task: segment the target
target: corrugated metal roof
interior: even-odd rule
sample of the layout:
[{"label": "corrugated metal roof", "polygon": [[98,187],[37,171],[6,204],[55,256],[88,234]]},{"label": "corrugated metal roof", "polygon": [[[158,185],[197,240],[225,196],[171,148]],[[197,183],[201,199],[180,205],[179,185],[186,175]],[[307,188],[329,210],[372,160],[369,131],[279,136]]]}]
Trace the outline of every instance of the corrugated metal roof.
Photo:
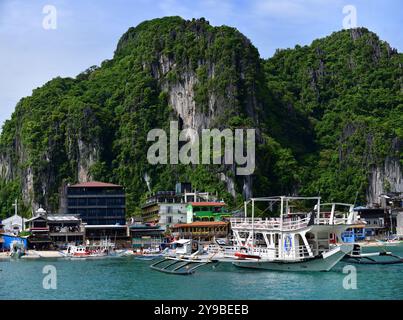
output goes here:
[{"label": "corrugated metal roof", "polygon": [[33,217],[29,219],[25,220],[25,222],[30,222],[35,220],[40,219],[46,220],[46,217],[44,216],[36,216],[34,217]]},{"label": "corrugated metal roof", "polygon": [[114,184],[101,182],[95,181],[90,181],[92,182],[87,182],[76,184],[69,187],[78,188],[80,188],[84,187],[88,188],[101,187],[122,187],[122,186]]},{"label": "corrugated metal roof", "polygon": [[47,218],[48,221],[78,221],[81,220],[77,217],[73,215],[48,215]]}]

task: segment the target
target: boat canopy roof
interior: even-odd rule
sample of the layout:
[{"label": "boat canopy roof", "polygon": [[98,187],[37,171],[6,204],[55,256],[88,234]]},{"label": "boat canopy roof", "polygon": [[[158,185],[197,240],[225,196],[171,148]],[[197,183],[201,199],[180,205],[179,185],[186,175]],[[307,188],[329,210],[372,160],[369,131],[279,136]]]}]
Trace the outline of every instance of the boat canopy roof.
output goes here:
[{"label": "boat canopy roof", "polygon": [[174,244],[185,244],[190,242],[192,240],[188,239],[181,239],[177,240],[171,243]]}]

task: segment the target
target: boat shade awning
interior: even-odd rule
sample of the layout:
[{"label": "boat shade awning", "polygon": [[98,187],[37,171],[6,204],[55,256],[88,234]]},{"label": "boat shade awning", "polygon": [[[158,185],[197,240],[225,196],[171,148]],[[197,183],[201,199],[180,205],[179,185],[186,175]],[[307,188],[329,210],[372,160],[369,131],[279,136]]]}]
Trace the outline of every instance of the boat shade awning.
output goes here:
[{"label": "boat shade awning", "polygon": [[192,240],[186,239],[181,239],[177,240],[171,243],[174,244],[185,244],[190,242]]}]

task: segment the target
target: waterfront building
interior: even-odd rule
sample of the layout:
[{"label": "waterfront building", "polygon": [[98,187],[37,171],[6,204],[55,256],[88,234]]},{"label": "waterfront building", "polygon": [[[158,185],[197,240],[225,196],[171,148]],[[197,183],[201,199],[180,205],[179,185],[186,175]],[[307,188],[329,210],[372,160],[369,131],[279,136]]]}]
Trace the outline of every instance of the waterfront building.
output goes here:
[{"label": "waterfront building", "polygon": [[4,233],[4,224],[3,226],[2,221],[0,221],[0,249],[2,252],[3,248],[4,240],[2,236]]},{"label": "waterfront building", "polygon": [[130,233],[130,237],[132,240],[132,245],[134,249],[145,248],[150,248],[158,246],[159,247],[164,241],[164,230],[158,225],[147,223],[144,224],[136,223],[129,226]]},{"label": "waterfront building", "polygon": [[403,212],[399,212],[397,215],[396,222],[397,220],[396,230],[396,234],[401,240],[403,237]]},{"label": "waterfront building", "polygon": [[182,224],[176,224],[172,229],[172,234],[175,238],[186,239],[191,239],[200,241],[205,242],[210,242],[214,240],[214,238],[227,238],[229,234],[229,222],[221,221],[199,221],[195,222]]},{"label": "waterfront building", "polygon": [[381,238],[386,236],[390,230],[390,217],[388,211],[384,208],[366,208],[360,207],[355,209],[360,217],[361,221],[365,221],[365,240],[373,240],[376,238]]},{"label": "waterfront building", "polygon": [[357,225],[353,228],[350,228],[341,234],[342,241],[348,243],[352,243],[365,240],[366,236],[366,232],[365,225],[363,224],[361,225]]},{"label": "waterfront building", "polygon": [[76,216],[72,215],[62,215],[56,214],[54,215],[47,215],[47,224],[49,228],[49,236],[55,246],[59,248],[66,248],[69,243],[81,244],[84,243],[85,231],[84,226],[80,218]]},{"label": "waterfront building", "polygon": [[389,193],[386,195],[384,195],[385,199],[387,196],[387,207],[390,213],[390,220],[391,226],[390,230],[392,234],[396,234],[397,237],[402,238],[403,238],[403,192],[395,192],[393,193]]},{"label": "waterfront building", "polygon": [[75,215],[79,215],[83,222],[89,225],[125,225],[126,206],[125,193],[123,186],[113,184],[93,181],[95,182],[91,182],[81,183],[67,187],[67,209],[69,214]]},{"label": "waterfront building", "polygon": [[36,211],[36,215],[32,218],[26,221],[28,229],[30,233],[29,240],[29,246],[32,248],[37,248],[49,249],[50,247],[65,248],[70,243],[80,244],[84,242],[85,231],[80,219],[76,216],[72,215],[48,214],[42,207]]},{"label": "waterfront building", "polygon": [[4,226],[4,232],[7,233],[15,235],[17,235],[22,231],[23,231],[24,220],[22,217],[15,213],[15,214],[3,220],[2,222]]},{"label": "waterfront building", "polygon": [[174,191],[158,191],[153,195],[148,198],[145,203],[142,207],[142,218],[145,223],[157,223],[161,226],[163,230],[168,230],[172,225],[186,221],[186,205],[183,194],[178,194]]},{"label": "waterfront building", "polygon": [[79,216],[84,224],[85,238],[86,243],[91,244],[96,244],[103,240],[107,239],[114,243],[119,247],[125,247],[130,246],[130,241],[128,229],[126,223],[126,198],[123,186],[107,183],[94,181],[77,184],[67,187],[67,203],[68,213]]},{"label": "waterfront building", "polygon": [[[159,224],[164,230],[168,230],[175,225],[193,221],[193,213],[188,213],[193,211],[193,206],[189,208],[189,203],[195,203],[199,202],[204,203],[210,203],[209,201],[215,201],[216,199],[207,192],[200,192],[193,190],[190,183],[177,183],[174,191],[159,191],[147,198],[145,202],[142,206],[142,218],[145,223],[152,223]],[[221,203],[218,205],[219,209],[213,206],[218,202],[211,202],[211,206],[208,204],[206,210],[198,212],[202,220],[201,215],[206,214],[206,217],[214,216],[214,220],[221,220],[218,213],[225,215]],[[217,210],[215,216],[210,210]],[[194,210],[197,211],[200,207]]]},{"label": "waterfront building", "polygon": [[101,242],[107,240],[115,244],[117,248],[127,248],[131,247],[131,243],[129,235],[129,230],[127,225],[120,225],[84,225],[85,233],[85,238],[86,244],[90,245],[100,245]]},{"label": "waterfront building", "polygon": [[153,195],[148,198],[145,203],[142,207],[142,218],[145,223],[157,223],[161,226],[163,230],[168,230],[173,224],[181,223],[186,221],[186,203],[184,202],[184,198],[182,194],[177,194],[173,191],[159,191]]},{"label": "waterfront building", "polygon": [[49,249],[52,245],[52,241],[49,235],[49,227],[47,223],[46,211],[42,208],[40,208],[36,211],[36,215],[33,218],[26,220],[27,227],[30,234],[28,241],[29,248],[40,249]]}]

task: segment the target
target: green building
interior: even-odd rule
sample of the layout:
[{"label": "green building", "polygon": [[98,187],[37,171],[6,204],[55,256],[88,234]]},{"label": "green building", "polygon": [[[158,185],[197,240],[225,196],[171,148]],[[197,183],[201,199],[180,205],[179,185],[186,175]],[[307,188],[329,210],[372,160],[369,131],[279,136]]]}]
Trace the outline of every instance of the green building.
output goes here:
[{"label": "green building", "polygon": [[221,221],[225,218],[231,217],[231,214],[227,211],[225,202],[190,202],[187,206],[187,223],[191,223],[195,221]]}]

